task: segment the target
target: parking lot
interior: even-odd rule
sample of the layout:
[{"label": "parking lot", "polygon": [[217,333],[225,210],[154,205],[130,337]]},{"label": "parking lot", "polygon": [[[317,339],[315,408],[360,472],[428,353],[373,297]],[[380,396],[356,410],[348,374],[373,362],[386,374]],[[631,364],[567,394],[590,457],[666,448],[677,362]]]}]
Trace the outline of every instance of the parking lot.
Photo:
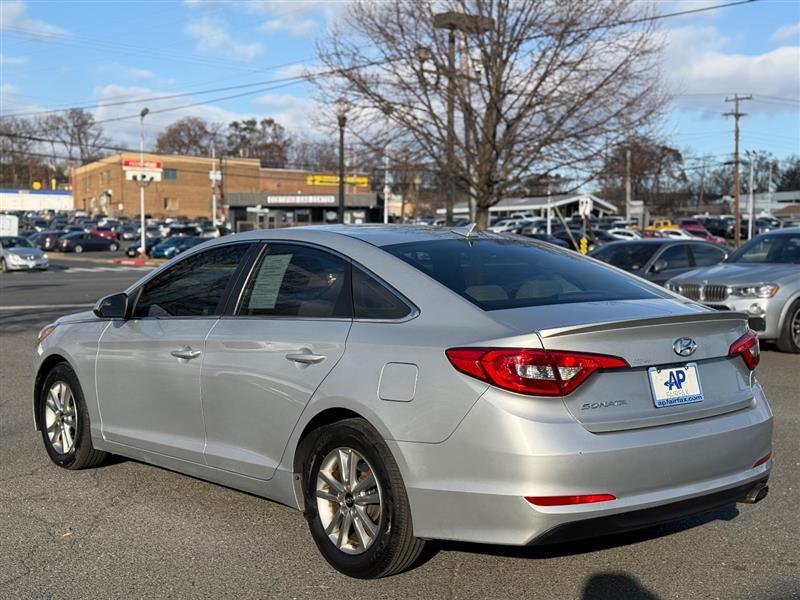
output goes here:
[{"label": "parking lot", "polygon": [[301,513],[269,501],[130,460],[118,459],[96,470],[69,473],[51,464],[32,425],[30,402],[30,365],[37,329],[60,314],[88,308],[98,296],[123,289],[143,274],[142,268],[111,265],[109,252],[104,254],[54,258],[50,272],[0,274],[0,541],[0,597],[17,598],[68,597],[242,597],[315,598],[345,595],[350,598],[754,598],[779,599],[800,597],[800,563],[798,556],[797,494],[800,489],[800,403],[796,356],[765,348],[758,373],[775,412],[775,465],[769,497],[758,505],[741,505],[663,527],[581,543],[542,548],[510,548],[448,543],[431,543],[418,567],[393,578],[370,582],[350,580],[331,569],[315,549]]}]

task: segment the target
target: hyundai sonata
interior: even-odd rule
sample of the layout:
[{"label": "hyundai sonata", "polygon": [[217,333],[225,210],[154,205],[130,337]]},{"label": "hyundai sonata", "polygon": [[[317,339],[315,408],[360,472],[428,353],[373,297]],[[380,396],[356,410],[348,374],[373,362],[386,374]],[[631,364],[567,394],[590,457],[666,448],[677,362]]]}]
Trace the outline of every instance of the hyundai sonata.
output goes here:
[{"label": "hyundai sonata", "polygon": [[406,227],[337,227],[257,231],[210,241],[186,251],[123,292],[99,300],[93,311],[61,318],[41,331],[36,351],[33,409],[49,457],[68,470],[96,466],[112,452],[260,495],[302,509],[320,553],[339,571],[360,578],[387,576],[412,566],[428,538],[515,545],[548,543],[651,525],[741,501],[756,502],[766,494],[771,462],[772,414],[753,372],[759,360],[758,342],[742,314],[716,312],[595,260],[541,242],[472,231]]}]

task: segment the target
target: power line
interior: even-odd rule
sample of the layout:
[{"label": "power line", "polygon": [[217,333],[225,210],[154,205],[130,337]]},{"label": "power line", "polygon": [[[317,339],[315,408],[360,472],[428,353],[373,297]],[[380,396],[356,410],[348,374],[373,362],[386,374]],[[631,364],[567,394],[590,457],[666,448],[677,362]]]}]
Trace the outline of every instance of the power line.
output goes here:
[{"label": "power line", "polygon": [[[256,87],[269,84],[308,81],[328,75],[340,75],[347,72],[394,62],[402,59],[402,57],[388,57],[383,59],[370,61],[361,65],[356,65],[342,69],[330,69],[316,73],[278,79],[269,80],[190,92],[145,98],[140,98],[110,103],[86,105],[71,108],[80,108],[85,110],[145,102],[153,102],[174,98]],[[603,29],[611,29],[617,27],[642,23],[736,6],[755,2],[759,0],[737,0],[739,1],[645,17],[623,20],[612,23],[572,29],[570,33],[583,33]],[[249,94],[235,95],[151,112],[167,112],[184,108],[212,103],[259,93],[263,90],[257,90]],[[70,110],[70,108],[65,109],[0,115],[0,119],[49,114]],[[138,118],[139,114],[104,120],[104,122]],[[526,37],[527,41],[539,38],[550,37],[545,33]]]}]

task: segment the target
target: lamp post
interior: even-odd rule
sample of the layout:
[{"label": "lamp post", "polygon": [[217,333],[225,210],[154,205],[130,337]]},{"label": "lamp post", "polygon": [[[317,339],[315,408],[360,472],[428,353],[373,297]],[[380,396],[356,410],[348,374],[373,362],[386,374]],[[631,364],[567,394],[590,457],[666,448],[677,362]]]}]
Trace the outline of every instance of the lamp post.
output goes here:
[{"label": "lamp post", "polygon": [[420,187],[422,183],[422,178],[417,174],[414,179],[415,195],[414,197],[413,214],[415,224],[418,218],[418,213],[419,197]]},{"label": "lamp post", "polygon": [[345,171],[344,148],[344,132],[347,120],[347,114],[350,107],[345,98],[340,98],[336,103],[336,113],[339,131],[339,170],[338,193],[338,221],[343,224],[345,220]]},{"label": "lamp post", "polygon": [[140,197],[140,247],[139,251],[142,259],[146,260],[146,230],[145,207],[145,188],[148,182],[144,175],[144,127],[143,125],[145,116],[149,113],[149,109],[145,106],[140,113],[140,161],[139,165],[140,171],[139,179]]},{"label": "lamp post", "polygon": [[493,19],[489,17],[474,15],[453,11],[434,14],[433,23],[434,28],[448,30],[447,55],[447,67],[446,116],[447,120],[446,135],[447,168],[446,179],[446,225],[452,225],[456,189],[455,182],[455,168],[456,164],[455,139],[456,54],[456,31],[464,33],[480,34],[492,29],[494,25]]}]

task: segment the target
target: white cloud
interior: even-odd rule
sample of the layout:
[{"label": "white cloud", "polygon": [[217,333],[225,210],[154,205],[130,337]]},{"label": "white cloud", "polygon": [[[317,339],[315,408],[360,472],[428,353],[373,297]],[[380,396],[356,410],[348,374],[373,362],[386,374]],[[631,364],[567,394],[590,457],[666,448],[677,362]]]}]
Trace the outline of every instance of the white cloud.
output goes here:
[{"label": "white cloud", "polygon": [[301,133],[311,136],[318,135],[321,131],[316,120],[323,110],[319,103],[305,96],[299,96],[276,94],[266,94],[260,96],[253,102],[257,105],[262,106],[269,110],[264,111],[263,117],[272,118],[292,133]]},{"label": "white cloud", "polygon": [[129,80],[135,81],[146,80],[154,78],[155,74],[151,71],[147,69],[137,68],[126,68],[122,73],[122,77]]},{"label": "white cloud", "polygon": [[255,59],[263,53],[263,46],[258,42],[245,43],[235,41],[223,26],[210,18],[206,17],[199,20],[191,22],[185,28],[186,33],[197,41],[197,50],[206,54],[221,54],[229,58],[247,61]]},{"label": "white cloud", "polygon": [[27,59],[24,57],[18,57],[10,56],[0,53],[0,66],[7,66],[22,65],[27,63]]},{"label": "white cloud", "polygon": [[790,40],[796,42],[800,41],[800,21],[794,23],[785,25],[776,30],[771,37],[771,41],[777,41]]},{"label": "white cloud", "polygon": [[[170,124],[183,117],[192,116],[202,118],[211,123],[221,123],[226,125],[231,121],[250,117],[254,115],[231,111],[215,105],[199,105],[162,113],[156,112],[160,110],[191,103],[197,99],[190,96],[165,100],[152,100],[162,95],[180,93],[180,89],[167,92],[143,86],[128,86],[116,84],[109,84],[95,90],[94,99],[98,105],[118,101],[122,98],[141,99],[140,103],[101,107],[94,111],[95,119],[99,121],[137,115],[143,107],[147,106],[151,112],[144,120],[145,132],[145,147],[152,147],[159,133]],[[139,118],[135,117],[117,121],[113,120],[100,123],[106,135],[112,139],[115,145],[131,148],[139,148]]]},{"label": "white cloud", "polygon": [[[746,55],[727,51],[729,42],[716,27],[709,25],[677,27],[666,31],[665,73],[672,90],[679,95],[679,107],[683,109],[696,109],[716,118],[726,108],[722,102],[723,96],[734,92],[766,96],[790,97],[794,98],[800,96],[800,46],[783,46],[761,54]],[[748,112],[776,113],[787,111],[797,111],[796,106],[785,104],[752,102],[747,105]]]},{"label": "white cloud", "polygon": [[0,3],[0,29],[8,29],[29,37],[43,39],[48,37],[68,35],[69,32],[65,29],[38,19],[33,18],[27,15],[27,4],[21,0],[3,0]]},{"label": "white cloud", "polygon": [[318,23],[314,19],[308,18],[300,18],[281,17],[268,20],[261,25],[260,29],[267,33],[273,33],[285,31],[297,37],[306,37],[319,27]]}]

